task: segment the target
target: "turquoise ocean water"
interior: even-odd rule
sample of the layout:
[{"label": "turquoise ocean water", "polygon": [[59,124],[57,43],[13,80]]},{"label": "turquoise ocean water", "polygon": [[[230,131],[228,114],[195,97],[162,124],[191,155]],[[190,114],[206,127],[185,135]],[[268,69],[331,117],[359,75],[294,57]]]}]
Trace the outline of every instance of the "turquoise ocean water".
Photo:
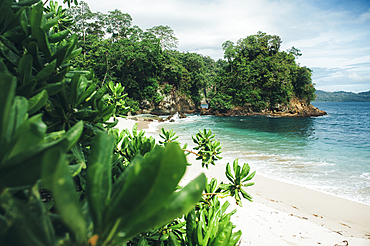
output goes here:
[{"label": "turquoise ocean water", "polygon": [[191,115],[185,119],[176,119],[174,123],[162,123],[154,124],[154,127],[161,128],[161,127],[174,129],[180,137],[178,141],[192,143],[190,135],[195,135],[199,129],[210,129],[216,134],[217,138],[223,145],[223,161],[230,162],[238,157],[240,163],[249,163],[252,169],[265,176],[296,184],[370,205],[370,103],[313,103],[313,105],[327,112],[326,116],[314,118],[290,118],[238,116],[234,117],[222,117]]}]

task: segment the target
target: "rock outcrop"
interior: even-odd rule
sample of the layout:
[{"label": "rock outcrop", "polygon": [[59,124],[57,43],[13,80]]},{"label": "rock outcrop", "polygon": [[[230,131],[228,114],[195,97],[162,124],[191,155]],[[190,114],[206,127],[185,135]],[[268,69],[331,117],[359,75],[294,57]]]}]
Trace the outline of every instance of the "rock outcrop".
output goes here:
[{"label": "rock outcrop", "polygon": [[187,98],[183,95],[178,95],[180,94],[173,89],[169,94],[164,96],[163,100],[159,103],[155,103],[145,100],[141,102],[140,106],[140,110],[135,113],[140,114],[144,114],[165,115],[172,115],[177,112],[186,114],[200,112],[200,107],[197,107],[191,100]]},{"label": "rock outcrop", "polygon": [[264,109],[260,111],[256,111],[249,107],[236,107],[224,112],[220,112],[214,109],[202,109],[201,115],[205,115],[228,116],[255,116],[260,115],[280,117],[315,117],[322,116],[327,114],[326,112],[317,108],[310,104],[308,104],[296,98],[292,98],[288,105],[279,105],[274,108],[270,109]]}]

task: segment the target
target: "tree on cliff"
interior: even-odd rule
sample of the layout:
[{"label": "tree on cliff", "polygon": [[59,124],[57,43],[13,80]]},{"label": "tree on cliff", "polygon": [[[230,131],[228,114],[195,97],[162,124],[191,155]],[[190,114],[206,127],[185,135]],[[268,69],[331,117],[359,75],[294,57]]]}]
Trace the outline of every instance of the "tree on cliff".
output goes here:
[{"label": "tree on cliff", "polygon": [[314,97],[314,90],[311,79],[311,71],[307,68],[298,66],[295,61],[295,56],[300,55],[299,50],[293,47],[289,52],[280,51],[280,47],[282,42],[279,36],[268,35],[259,31],[256,35],[252,35],[243,39],[239,39],[236,45],[230,41],[226,41],[222,46],[224,50],[224,56],[227,61],[227,65],[219,74],[219,78],[215,80],[213,96],[214,95],[213,105],[217,107],[222,100],[231,100],[227,105],[240,106],[251,106],[256,109],[272,108],[279,104],[287,104],[294,95],[302,100],[311,101]]},{"label": "tree on cliff", "polygon": [[166,50],[170,49],[174,49],[177,48],[178,42],[178,40],[175,35],[173,30],[168,26],[158,25],[160,26],[155,26],[151,28],[147,29],[147,31],[155,35],[160,41],[161,46],[162,50],[166,49]]}]

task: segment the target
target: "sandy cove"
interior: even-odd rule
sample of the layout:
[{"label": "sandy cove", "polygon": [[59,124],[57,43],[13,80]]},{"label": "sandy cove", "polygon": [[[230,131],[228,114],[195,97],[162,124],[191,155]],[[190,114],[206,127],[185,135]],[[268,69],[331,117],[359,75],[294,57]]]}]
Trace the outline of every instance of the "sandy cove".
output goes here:
[{"label": "sandy cove", "polygon": [[[370,245],[370,206],[355,202],[295,185],[264,177],[260,175],[256,175],[254,179],[255,185],[245,190],[252,195],[254,202],[243,200],[243,207],[237,206],[232,198],[227,199],[232,204],[231,209],[237,209],[237,213],[232,216],[232,221],[237,225],[237,229],[243,232],[241,245],[246,245],[267,246],[272,245],[276,246],[295,245],[299,246],[306,245],[326,245],[331,246],[338,245],[349,245],[360,246]],[[221,181],[227,182],[224,172],[225,164],[220,161],[214,166],[210,166],[209,170],[202,168],[200,163],[194,157],[190,157],[188,161],[193,164],[188,168],[183,180],[185,184],[203,172],[210,178],[214,177]]]},{"label": "sandy cove", "polygon": [[[235,230],[241,230],[243,234],[240,245],[269,246],[289,246],[293,245],[302,246],[307,245],[348,246],[370,246],[370,206],[291,184],[268,178],[257,174],[253,180],[256,184],[246,189],[253,197],[254,203],[243,199],[243,207],[237,206],[232,198],[227,199],[231,203],[230,210],[237,209],[237,213],[232,216],[232,221],[237,226]],[[200,162],[196,160],[194,156],[189,156],[188,162],[193,164],[187,170],[181,182],[182,186],[203,172],[210,178],[214,177],[221,181],[227,182],[224,172],[226,163],[219,161],[208,169],[202,168]],[[121,120],[117,127],[131,129],[135,121],[131,120]],[[147,129],[149,122],[138,121],[138,129]]]}]

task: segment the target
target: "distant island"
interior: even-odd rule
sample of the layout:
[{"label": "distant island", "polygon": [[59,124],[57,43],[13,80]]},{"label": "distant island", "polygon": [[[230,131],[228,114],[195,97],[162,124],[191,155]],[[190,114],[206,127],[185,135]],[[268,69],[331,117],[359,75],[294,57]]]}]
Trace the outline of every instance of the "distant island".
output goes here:
[{"label": "distant island", "polygon": [[370,91],[357,93],[341,91],[335,92],[328,92],[320,90],[316,90],[316,97],[315,102],[370,102]]}]

